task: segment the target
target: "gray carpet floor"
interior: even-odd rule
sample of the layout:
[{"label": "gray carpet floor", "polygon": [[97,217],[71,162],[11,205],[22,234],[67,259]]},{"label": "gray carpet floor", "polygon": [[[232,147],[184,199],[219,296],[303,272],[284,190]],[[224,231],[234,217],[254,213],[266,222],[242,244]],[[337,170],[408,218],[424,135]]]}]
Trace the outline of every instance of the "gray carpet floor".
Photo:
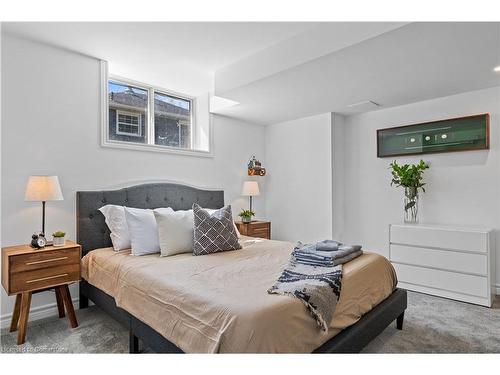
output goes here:
[{"label": "gray carpet floor", "polygon": [[[500,353],[500,300],[498,296],[492,309],[417,293],[408,292],[408,308],[405,314],[404,330],[396,330],[394,322],[364,349],[363,353]],[[69,328],[67,319],[49,318],[29,323],[26,343],[20,346],[16,345],[16,334],[5,329],[1,330],[1,351],[5,353],[128,353],[128,331],[99,309],[94,306],[76,312],[80,326],[74,329]]]}]

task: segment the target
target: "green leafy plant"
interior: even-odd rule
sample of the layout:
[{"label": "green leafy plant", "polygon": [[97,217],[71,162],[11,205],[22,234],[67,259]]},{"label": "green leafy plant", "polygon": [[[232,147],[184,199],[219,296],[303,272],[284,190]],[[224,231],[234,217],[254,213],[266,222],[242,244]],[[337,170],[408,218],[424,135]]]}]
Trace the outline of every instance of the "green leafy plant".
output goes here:
[{"label": "green leafy plant", "polygon": [[61,231],[57,231],[53,233],[52,236],[58,238],[63,237],[67,234],[65,232]]},{"label": "green leafy plant", "polygon": [[398,165],[396,161],[392,162],[390,165],[392,176],[391,186],[393,185],[417,189],[421,188],[423,192],[425,192],[423,180],[423,176],[424,170],[429,168],[429,165],[422,160],[417,164],[410,164]]},{"label": "green leafy plant", "polygon": [[247,210],[242,210],[238,215],[239,217],[244,218],[251,219],[253,215],[254,217],[255,215],[255,213],[253,211]]},{"label": "green leafy plant", "polygon": [[405,206],[405,211],[406,211],[416,205],[416,198],[418,195],[418,188],[425,192],[423,177],[424,171],[429,168],[429,165],[422,160],[417,164],[408,164],[400,165],[395,161],[391,163],[389,169],[391,169],[392,177],[391,186],[400,186],[405,188],[405,194],[409,201]]}]

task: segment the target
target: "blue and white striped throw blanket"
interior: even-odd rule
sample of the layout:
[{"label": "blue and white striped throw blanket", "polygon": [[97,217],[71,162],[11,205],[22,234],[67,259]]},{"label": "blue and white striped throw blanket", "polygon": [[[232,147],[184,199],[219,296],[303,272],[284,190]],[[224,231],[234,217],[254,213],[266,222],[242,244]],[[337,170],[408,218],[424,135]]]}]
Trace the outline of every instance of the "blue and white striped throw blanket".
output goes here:
[{"label": "blue and white striped throw blanket", "polygon": [[332,319],[341,290],[342,272],[342,265],[362,254],[361,246],[355,245],[346,245],[330,239],[312,244],[303,244],[299,242],[292,252],[289,263],[276,282],[268,291],[268,293],[292,296],[302,301],[323,331],[327,332]]}]

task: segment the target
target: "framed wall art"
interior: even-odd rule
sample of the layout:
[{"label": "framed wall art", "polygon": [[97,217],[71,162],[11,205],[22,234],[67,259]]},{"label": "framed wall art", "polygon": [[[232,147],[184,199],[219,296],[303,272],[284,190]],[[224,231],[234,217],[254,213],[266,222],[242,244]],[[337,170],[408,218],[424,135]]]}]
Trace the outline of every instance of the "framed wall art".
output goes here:
[{"label": "framed wall art", "polygon": [[412,155],[431,153],[451,152],[489,149],[489,114],[480,114],[471,116],[441,120],[417,124],[401,126],[377,130],[377,156],[382,157]]}]

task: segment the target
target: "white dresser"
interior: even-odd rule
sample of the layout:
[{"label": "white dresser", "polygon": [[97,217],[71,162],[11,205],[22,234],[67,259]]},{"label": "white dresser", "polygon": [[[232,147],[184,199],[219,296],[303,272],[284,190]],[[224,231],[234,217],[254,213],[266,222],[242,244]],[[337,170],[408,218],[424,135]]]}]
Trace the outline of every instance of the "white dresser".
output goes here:
[{"label": "white dresser", "polygon": [[391,224],[389,229],[390,259],[396,271],[400,287],[406,289],[472,303],[491,307],[495,291],[495,251],[493,234],[492,230],[428,225]]}]

